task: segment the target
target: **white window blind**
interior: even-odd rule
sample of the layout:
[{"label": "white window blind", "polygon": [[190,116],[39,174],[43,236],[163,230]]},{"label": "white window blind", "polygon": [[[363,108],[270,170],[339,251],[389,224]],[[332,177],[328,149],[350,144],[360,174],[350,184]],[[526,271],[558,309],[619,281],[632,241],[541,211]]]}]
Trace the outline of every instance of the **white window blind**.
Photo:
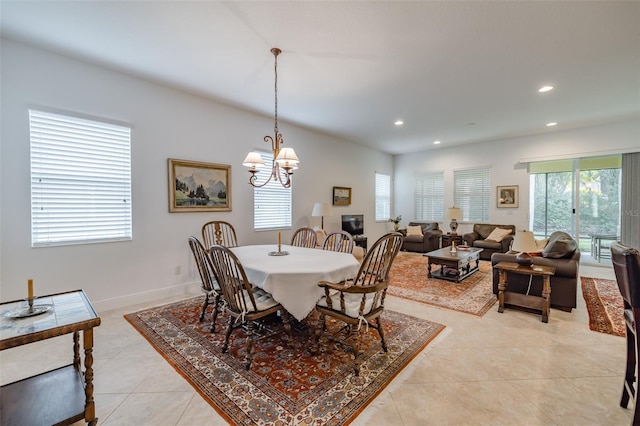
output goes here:
[{"label": "white window blind", "polygon": [[[254,230],[262,230],[284,228],[288,228],[292,226],[292,193],[291,188],[284,188],[278,180],[271,180],[268,184],[259,188],[254,188]],[[257,175],[256,185],[264,183],[270,176],[271,166],[273,159],[273,152],[259,152],[265,162],[265,166]]]},{"label": "white window blind", "polygon": [[390,217],[391,191],[391,177],[385,174],[375,173],[375,221],[387,221]]},{"label": "white window blind", "polygon": [[475,222],[488,222],[490,210],[490,168],[480,168],[476,169],[454,170],[454,205],[462,210],[463,217],[462,221]]},{"label": "white window blind", "polygon": [[414,216],[416,220],[427,221],[442,221],[444,218],[444,172],[434,172],[432,173],[420,173],[416,175],[415,180],[414,205]]},{"label": "white window blind", "polygon": [[42,246],[132,240],[131,208],[131,131],[129,127],[75,117],[34,110],[29,110],[31,158],[31,203],[32,247]]}]

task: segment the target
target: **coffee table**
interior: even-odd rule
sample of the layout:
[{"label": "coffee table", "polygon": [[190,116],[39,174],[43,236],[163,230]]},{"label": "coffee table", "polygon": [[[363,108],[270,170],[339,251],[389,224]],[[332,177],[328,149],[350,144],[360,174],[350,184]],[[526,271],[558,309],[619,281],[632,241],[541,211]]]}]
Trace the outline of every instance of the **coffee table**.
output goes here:
[{"label": "coffee table", "polygon": [[[428,278],[432,277],[446,280],[458,283],[467,277],[479,270],[479,253],[484,249],[472,247],[464,250],[458,248],[456,252],[451,252],[450,246],[423,254],[428,257]],[[432,274],[432,265],[440,265],[439,274]],[[473,261],[476,265],[471,265]]]}]

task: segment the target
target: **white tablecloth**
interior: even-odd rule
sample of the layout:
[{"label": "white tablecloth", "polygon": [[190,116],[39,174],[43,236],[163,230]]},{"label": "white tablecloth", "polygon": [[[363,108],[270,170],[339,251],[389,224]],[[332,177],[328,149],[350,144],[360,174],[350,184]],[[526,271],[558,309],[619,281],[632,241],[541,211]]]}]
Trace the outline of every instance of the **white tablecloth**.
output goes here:
[{"label": "white tablecloth", "polygon": [[242,264],[250,282],[272,294],[275,300],[282,304],[285,309],[298,320],[304,319],[313,309],[316,303],[323,295],[323,290],[316,285],[321,280],[339,282],[355,276],[360,265],[352,254],[282,245],[282,250],[290,253],[286,256],[268,256],[269,252],[277,251],[277,245],[251,245],[231,248]]}]

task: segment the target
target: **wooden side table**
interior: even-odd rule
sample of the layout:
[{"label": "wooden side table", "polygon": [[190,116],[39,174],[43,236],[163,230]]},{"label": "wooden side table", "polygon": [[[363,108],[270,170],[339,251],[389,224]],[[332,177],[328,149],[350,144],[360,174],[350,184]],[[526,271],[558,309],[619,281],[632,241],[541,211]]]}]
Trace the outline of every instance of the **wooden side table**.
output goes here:
[{"label": "wooden side table", "polygon": [[449,246],[455,241],[456,245],[461,245],[463,240],[462,235],[456,234],[452,234],[448,233],[442,235],[442,239],[441,248],[443,248]]},{"label": "wooden side table", "polygon": [[[73,362],[65,366],[2,386],[0,393],[0,425],[35,425],[70,424],[84,419],[92,426],[97,423],[93,393],[93,328],[100,325],[100,319],[83,291],[83,289],[69,292],[37,297],[33,307],[38,307],[45,313],[28,317],[13,317],[27,305],[23,300],[8,302],[0,304],[0,351],[67,334],[73,334]],[[84,353],[84,363],[80,360],[80,331],[82,331],[82,342]]]},{"label": "wooden side table", "polygon": [[[542,322],[548,323],[550,307],[550,296],[551,292],[550,277],[556,272],[554,267],[539,265],[523,266],[513,262],[500,262],[493,267],[499,270],[499,305],[498,312],[503,313],[505,304],[523,307],[542,311]],[[508,291],[507,272],[524,275],[533,276],[541,276],[543,279],[543,287],[541,296],[536,296]]]}]

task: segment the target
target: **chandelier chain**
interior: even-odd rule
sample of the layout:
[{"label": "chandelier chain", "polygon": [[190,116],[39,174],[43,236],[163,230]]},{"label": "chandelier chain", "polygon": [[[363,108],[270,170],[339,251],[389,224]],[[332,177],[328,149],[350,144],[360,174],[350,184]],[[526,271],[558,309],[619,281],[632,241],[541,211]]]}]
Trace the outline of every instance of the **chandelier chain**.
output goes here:
[{"label": "chandelier chain", "polygon": [[275,100],[275,119],[274,130],[276,138],[277,138],[278,132],[278,86],[277,81],[278,83],[277,62],[278,52],[274,52],[275,60],[274,68],[275,78],[274,88]]}]

